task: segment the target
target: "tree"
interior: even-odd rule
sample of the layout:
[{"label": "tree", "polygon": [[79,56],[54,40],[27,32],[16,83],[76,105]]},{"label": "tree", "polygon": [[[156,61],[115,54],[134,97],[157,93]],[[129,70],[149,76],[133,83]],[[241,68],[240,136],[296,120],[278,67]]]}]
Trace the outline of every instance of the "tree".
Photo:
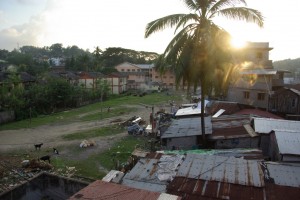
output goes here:
[{"label": "tree", "polygon": [[[146,38],[156,32],[168,28],[175,28],[176,35],[170,42],[166,48],[159,63],[162,68],[164,63],[171,64],[176,74],[177,83],[181,80],[188,81],[188,86],[193,85],[195,89],[199,84],[201,88],[201,126],[203,143],[205,144],[204,106],[205,95],[208,95],[210,85],[216,77],[214,73],[216,69],[222,69],[224,63],[230,62],[230,58],[228,46],[228,40],[229,34],[223,29],[213,22],[214,17],[221,16],[231,19],[243,20],[247,22],[251,22],[256,24],[261,27],[263,26],[263,17],[261,13],[255,9],[247,8],[245,0],[183,0],[186,6],[192,13],[184,14],[175,14],[163,17],[148,23],[146,27],[145,34]],[[243,7],[236,7],[241,4]]]},{"label": "tree", "polygon": [[95,65],[94,70],[95,71],[101,71],[101,54],[104,52],[97,46],[94,51],[93,53],[94,59],[94,67]]}]

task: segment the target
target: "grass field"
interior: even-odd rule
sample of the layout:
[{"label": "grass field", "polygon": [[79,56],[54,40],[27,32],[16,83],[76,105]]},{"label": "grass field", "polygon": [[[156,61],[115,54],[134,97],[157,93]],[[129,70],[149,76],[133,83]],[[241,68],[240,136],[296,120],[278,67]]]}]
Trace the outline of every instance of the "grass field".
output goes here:
[{"label": "grass field", "polygon": [[[181,98],[180,96],[168,95],[161,93],[154,93],[152,94],[146,95],[142,97],[136,96],[122,96],[118,98],[114,98],[109,100],[88,105],[82,107],[48,115],[41,115],[35,118],[15,122],[1,125],[0,130],[18,129],[25,128],[32,128],[43,125],[47,124],[56,123],[66,123],[70,121],[89,121],[101,118],[102,119],[108,118],[113,116],[117,116],[121,112],[127,113],[134,112],[134,109],[128,109],[121,106],[127,105],[142,104],[151,106],[152,105],[157,105],[165,103],[169,101],[180,100]],[[97,110],[101,110],[105,110],[101,116],[98,114],[88,114],[89,113]],[[115,112],[105,112],[108,107],[114,108]],[[87,114],[83,117],[78,117],[83,114]]]},{"label": "grass field", "polygon": [[[100,152],[94,152],[86,157],[78,159],[78,156],[88,150],[80,148],[77,142],[84,139],[95,138],[101,139],[101,137],[109,136],[113,136],[124,131],[124,127],[120,127],[115,125],[99,128],[86,131],[78,132],[62,136],[62,141],[70,142],[75,141],[77,143],[59,146],[60,150],[67,150],[69,153],[68,157],[56,156],[51,160],[51,164],[54,166],[55,171],[59,171],[63,174],[66,173],[66,167],[76,167],[76,175],[96,179],[100,179],[105,175],[108,170],[114,169],[116,162],[122,163],[126,162],[131,153],[137,145],[146,148],[149,143],[149,138],[141,136],[137,137],[127,135],[119,140],[112,144],[110,148]],[[72,122],[77,122],[90,121],[109,118],[118,116],[121,114],[129,114],[136,111],[136,109],[129,106],[139,104],[152,106],[164,104],[168,104],[169,101],[181,101],[181,96],[169,95],[161,93],[154,93],[142,97],[136,96],[123,96],[111,99],[106,101],[84,106],[79,108],[66,111],[45,116],[41,116],[31,119],[31,122],[27,120],[1,125],[0,130],[11,130],[25,128],[32,128],[43,125],[56,124],[62,124]],[[45,150],[41,150],[45,152],[37,152],[33,151],[25,152],[21,149],[16,152],[9,152],[8,154],[21,156],[22,159],[35,158],[51,151],[51,149]],[[112,107],[111,112],[107,112],[107,107]]]}]

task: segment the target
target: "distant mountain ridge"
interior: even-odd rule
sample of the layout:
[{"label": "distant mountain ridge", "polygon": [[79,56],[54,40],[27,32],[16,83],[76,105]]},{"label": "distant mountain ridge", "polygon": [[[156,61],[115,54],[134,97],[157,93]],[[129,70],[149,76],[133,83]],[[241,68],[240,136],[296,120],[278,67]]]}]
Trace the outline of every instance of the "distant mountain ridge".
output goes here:
[{"label": "distant mountain ridge", "polygon": [[283,70],[287,70],[293,73],[300,70],[300,58],[295,58],[297,59],[287,59],[278,61],[274,61],[273,64],[274,68],[277,69]]}]

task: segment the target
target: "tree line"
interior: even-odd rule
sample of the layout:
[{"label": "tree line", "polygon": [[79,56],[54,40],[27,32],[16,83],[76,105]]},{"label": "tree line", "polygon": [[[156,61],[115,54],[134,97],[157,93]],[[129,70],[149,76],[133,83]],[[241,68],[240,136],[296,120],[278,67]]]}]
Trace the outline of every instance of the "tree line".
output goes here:
[{"label": "tree line", "polygon": [[[107,84],[103,81],[97,81],[97,89],[89,90],[77,84],[71,84],[65,79],[51,76],[49,72],[52,64],[50,58],[63,58],[66,71],[75,71],[100,72],[104,74],[108,74],[115,71],[114,66],[123,62],[139,63],[143,64],[152,63],[157,59],[158,53],[138,51],[116,47],[107,49],[103,51],[97,46],[93,52],[81,49],[75,45],[64,48],[61,44],[57,43],[47,47],[24,46],[19,49],[15,49],[10,52],[6,50],[0,50],[0,67],[4,68],[9,65],[14,65],[16,69],[7,71],[11,73],[2,72],[2,78],[0,75],[0,111],[13,110],[17,120],[19,120],[37,116],[41,114],[48,114],[62,110],[76,107],[84,103],[104,100],[109,97],[109,89]],[[20,75],[21,72],[26,72],[33,76],[34,80],[29,81],[25,86],[22,82]]]}]

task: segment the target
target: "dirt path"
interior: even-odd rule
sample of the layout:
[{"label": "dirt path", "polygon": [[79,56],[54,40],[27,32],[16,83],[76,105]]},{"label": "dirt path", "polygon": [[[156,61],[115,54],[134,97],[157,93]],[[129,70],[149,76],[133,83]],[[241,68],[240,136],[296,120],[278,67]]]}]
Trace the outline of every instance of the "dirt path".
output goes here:
[{"label": "dirt path", "polygon": [[[151,107],[146,108],[145,106],[141,105],[136,105],[137,111],[126,115],[122,115],[115,117],[105,119],[86,122],[71,122],[64,124],[60,123],[48,125],[45,125],[33,128],[28,128],[16,130],[8,130],[0,131],[0,152],[10,151],[14,150],[23,149],[34,149],[33,144],[38,143],[44,143],[43,148],[50,148],[53,146],[60,146],[66,144],[72,144],[76,143],[79,145],[81,141],[65,141],[61,139],[61,136],[77,132],[84,131],[101,127],[111,124],[114,120],[118,119],[124,121],[128,119],[133,116],[140,116],[149,124],[149,114],[151,111]],[[125,136],[128,133],[124,132],[116,136],[104,137],[99,138],[95,140],[97,146],[101,146],[105,149],[109,148],[109,143],[113,141],[111,137],[115,137],[117,138]],[[101,111],[92,111],[93,113]],[[76,118],[81,116],[75,116]],[[89,114],[86,113],[82,115]]]}]

